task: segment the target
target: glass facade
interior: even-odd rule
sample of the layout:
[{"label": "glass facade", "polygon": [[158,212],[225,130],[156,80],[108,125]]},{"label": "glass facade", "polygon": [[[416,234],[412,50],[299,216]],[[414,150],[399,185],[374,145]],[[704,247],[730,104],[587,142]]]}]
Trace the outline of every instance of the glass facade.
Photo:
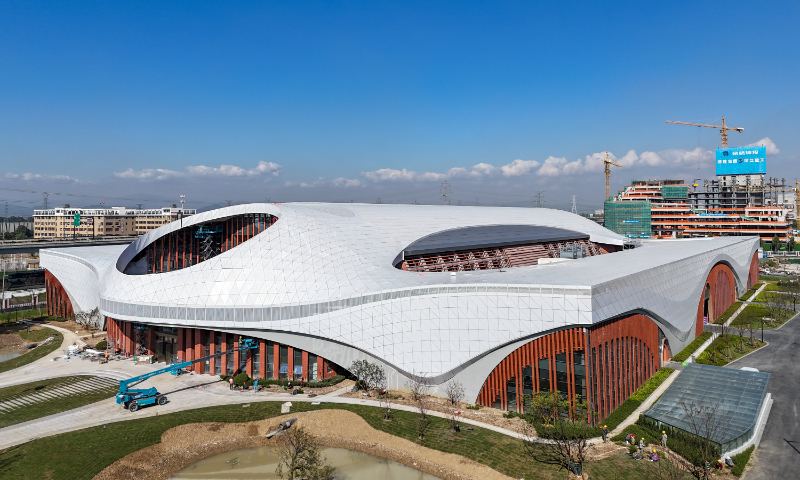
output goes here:
[{"label": "glass facade", "polygon": [[302,351],[297,349],[293,349],[293,375],[294,373],[293,379],[298,381],[302,379],[303,371],[302,355]]},{"label": "glass facade", "polygon": [[550,391],[549,370],[549,359],[545,358],[538,361],[539,380],[539,391]]},{"label": "glass facade", "polygon": [[313,354],[309,353],[308,358],[309,365],[308,366],[309,371],[308,374],[309,381],[320,380],[318,373],[318,369],[317,356]]},{"label": "glass facade", "polygon": [[274,346],[273,342],[268,341],[266,344],[266,350],[265,354],[267,355],[266,367],[266,371],[265,378],[271,379],[274,378]]},{"label": "glass facade", "polygon": [[556,390],[566,397],[569,388],[568,385],[567,358],[566,353],[556,354],[555,362],[556,370]]},{"label": "glass facade", "polygon": [[699,432],[694,432],[683,404],[687,404],[692,408],[717,409],[710,423],[715,428],[709,433],[714,437],[709,439],[718,444],[724,453],[743,445],[752,438],[755,431],[756,423],[766,397],[770,374],[763,372],[754,372],[694,363],[689,363],[653,406],[645,412],[644,416],[659,423],[691,433],[698,433],[705,437],[704,421],[700,424]]},{"label": "glass facade", "polygon": [[580,396],[580,401],[586,401],[587,395],[586,364],[585,366],[586,360],[584,352],[580,351],[576,351],[574,354],[574,385],[576,394]]},{"label": "glass facade", "polygon": [[517,412],[517,389],[516,378],[512,377],[506,384],[507,406],[507,410],[510,412]]},{"label": "glass facade", "polygon": [[280,357],[279,358],[279,379],[288,379],[288,347],[281,345],[279,353]]},{"label": "glass facade", "polygon": [[[215,352],[218,353],[222,352],[221,337],[221,332],[215,332],[214,336]],[[222,357],[217,357],[215,362],[214,373],[216,375],[221,375],[221,363],[220,358]]]}]

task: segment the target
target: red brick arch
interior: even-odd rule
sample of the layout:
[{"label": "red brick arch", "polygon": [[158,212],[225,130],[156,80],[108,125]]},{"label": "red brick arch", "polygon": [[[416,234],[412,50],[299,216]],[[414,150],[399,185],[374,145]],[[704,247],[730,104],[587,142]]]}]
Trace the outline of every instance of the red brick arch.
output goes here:
[{"label": "red brick arch", "polygon": [[736,281],[732,270],[727,264],[719,263],[713,267],[708,276],[701,293],[697,313],[696,336],[699,336],[703,331],[703,319],[706,284],[710,287],[711,310],[709,314],[708,322],[710,323],[720,316],[736,301]]},{"label": "red brick arch", "polygon": [[751,260],[748,277],[748,289],[749,289],[758,282],[759,271],[758,270],[758,251],[756,251],[753,256]]}]

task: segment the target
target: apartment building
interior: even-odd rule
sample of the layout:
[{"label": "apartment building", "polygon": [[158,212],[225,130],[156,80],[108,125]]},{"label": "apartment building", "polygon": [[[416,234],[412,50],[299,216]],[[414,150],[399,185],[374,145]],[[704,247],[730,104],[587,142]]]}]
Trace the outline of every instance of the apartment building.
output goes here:
[{"label": "apartment building", "polygon": [[[56,238],[76,236],[140,235],[172,221],[195,214],[197,210],[191,209],[183,209],[174,205],[155,209],[131,209],[124,207],[94,208],[75,208],[66,206],[43,210],[34,210],[33,221],[34,238]],[[79,215],[79,225],[74,225],[75,215]]]},{"label": "apartment building", "polygon": [[[615,197],[605,203],[605,226],[614,232],[633,237],[714,236],[758,236],[769,242],[776,235],[784,241],[792,234],[791,225],[795,215],[794,206],[786,201],[790,196],[769,187],[763,178],[751,178],[743,175],[707,182],[701,188],[698,183],[688,184],[681,180],[634,180]],[[746,187],[740,189],[740,183]]]}]

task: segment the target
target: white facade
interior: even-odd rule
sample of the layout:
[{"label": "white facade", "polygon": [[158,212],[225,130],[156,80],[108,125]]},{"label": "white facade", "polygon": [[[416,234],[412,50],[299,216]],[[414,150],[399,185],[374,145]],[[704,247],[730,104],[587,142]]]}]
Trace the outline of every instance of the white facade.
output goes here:
[{"label": "white facade", "polygon": [[406,373],[425,374],[438,384],[457,376],[467,388],[468,398],[476,395],[487,375],[502,358],[520,345],[540,335],[568,327],[587,326],[630,313],[645,313],[659,325],[676,353],[693,339],[698,305],[710,270],[720,261],[732,266],[738,295],[745,291],[750,261],[759,244],[756,237],[648,241],[636,249],[546,265],[468,272],[412,272],[396,269],[392,263],[405,247],[424,236],[445,230],[482,225],[532,225],[556,227],[587,234],[593,242],[621,246],[625,238],[579,216],[552,209],[394,205],[326,204],[242,204],[184,218],[183,227],[242,214],[267,212],[280,220],[252,239],[209,260],[182,270],[146,275],[126,275],[121,272],[133,257],[156,239],[181,227],[175,222],[145,234],[130,245],[41,250],[41,262],[65,287],[76,312],[99,307],[102,313],[118,320],[219,330],[265,338],[316,353],[346,368],[354,358],[372,358],[386,364],[395,385],[402,385]]}]

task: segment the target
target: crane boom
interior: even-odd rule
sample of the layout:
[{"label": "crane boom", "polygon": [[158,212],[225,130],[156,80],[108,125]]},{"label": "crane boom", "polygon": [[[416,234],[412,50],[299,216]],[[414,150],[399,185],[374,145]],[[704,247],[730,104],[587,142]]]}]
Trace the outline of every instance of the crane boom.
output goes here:
[{"label": "crane boom", "polygon": [[606,152],[606,156],[603,160],[606,183],[606,195],[605,200],[608,200],[610,193],[610,164],[619,167],[623,167],[623,166],[610,160],[608,152]]},{"label": "crane boom", "polygon": [[666,123],[686,125],[701,127],[718,128],[720,129],[724,128],[727,130],[735,130],[739,132],[743,132],[743,127],[731,127],[706,124],[702,124],[686,122],[676,121],[666,121]]},{"label": "crane boom", "polygon": [[744,132],[742,127],[730,127],[726,126],[724,115],[722,118],[722,124],[721,126],[678,121],[666,121],[666,123],[675,124],[687,125],[692,126],[714,128],[718,128],[721,134],[722,144],[723,148],[727,148],[727,131],[732,130],[740,133]]},{"label": "crane boom", "polygon": [[258,349],[258,344],[249,339],[244,339],[238,347],[192,360],[173,364],[167,367],[124,380],[120,380],[119,385],[119,391],[116,397],[117,404],[125,404],[126,407],[131,406],[130,411],[136,411],[141,406],[157,403],[162,404],[166,403],[166,397],[158,393],[157,388],[141,389],[130,388],[153,377],[166,373],[170,373],[176,375],[185,368],[199,362],[212,358],[234,353],[235,351],[253,349]]}]

